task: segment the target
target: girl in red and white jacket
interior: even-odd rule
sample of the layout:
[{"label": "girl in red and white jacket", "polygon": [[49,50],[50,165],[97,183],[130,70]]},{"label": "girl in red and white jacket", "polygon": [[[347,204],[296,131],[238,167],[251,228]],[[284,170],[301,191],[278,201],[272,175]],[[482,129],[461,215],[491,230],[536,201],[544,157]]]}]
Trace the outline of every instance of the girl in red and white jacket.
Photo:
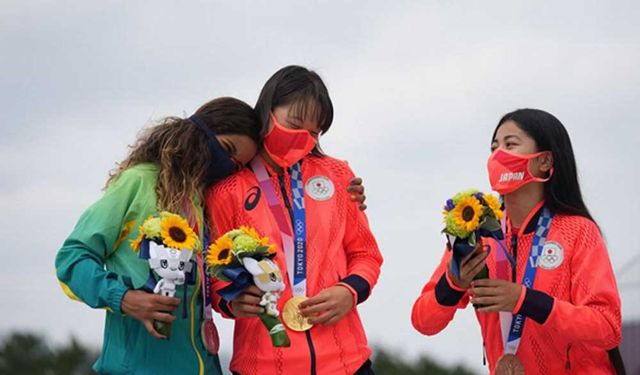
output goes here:
[{"label": "girl in red and white jacket", "polygon": [[[234,350],[230,368],[234,374],[249,375],[273,374],[278,375],[372,375],[371,352],[357,306],[368,298],[378,279],[383,259],[365,215],[353,201],[355,197],[347,190],[354,175],[346,163],[323,154],[318,147],[319,136],[329,130],[333,117],[333,107],[325,85],[316,73],[299,66],[288,66],[275,73],[265,84],[255,108],[266,132],[261,150],[249,167],[221,182],[210,190],[207,199],[213,225],[212,233],[219,235],[242,225],[250,225],[277,245],[276,259],[287,286],[278,303],[278,309],[282,312],[299,301],[299,311],[307,323],[304,327],[289,325],[284,312],[283,319],[292,345],[287,348],[274,347],[267,331],[258,317],[263,310],[259,303],[263,292],[253,286],[230,301],[223,300],[217,293],[213,292],[214,308],[225,317],[235,319]],[[215,279],[211,285],[214,291],[224,288],[228,283]]]},{"label": "girl in red and white jacket", "polygon": [[[446,327],[456,312],[471,303],[482,306],[476,310],[491,373],[561,374],[566,373],[593,374],[612,374],[623,370],[617,347],[621,339],[621,315],[620,300],[608,253],[600,231],[583,202],[578,181],[574,156],[569,136],[559,120],[547,112],[531,109],[521,109],[505,115],[500,121],[492,137],[492,153],[488,161],[488,171],[492,188],[502,195],[506,214],[504,240],[501,245],[495,239],[484,238],[476,250],[461,262],[460,277],[455,277],[450,271],[451,251],[446,251],[439,265],[415,302],[412,313],[412,323],[420,333],[434,335]],[[473,281],[474,276],[487,264],[490,278]]]}]

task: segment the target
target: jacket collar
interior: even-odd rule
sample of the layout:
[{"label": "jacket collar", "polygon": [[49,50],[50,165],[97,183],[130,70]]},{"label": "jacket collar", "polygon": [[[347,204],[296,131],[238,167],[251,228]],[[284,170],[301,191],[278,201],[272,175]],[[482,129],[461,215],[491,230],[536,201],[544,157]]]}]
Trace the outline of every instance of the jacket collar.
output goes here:
[{"label": "jacket collar", "polygon": [[[543,201],[538,202],[527,216],[519,229],[518,236],[531,233],[535,232],[538,220],[545,205],[544,199]],[[507,220],[509,232],[513,231],[512,230],[510,221]]]}]

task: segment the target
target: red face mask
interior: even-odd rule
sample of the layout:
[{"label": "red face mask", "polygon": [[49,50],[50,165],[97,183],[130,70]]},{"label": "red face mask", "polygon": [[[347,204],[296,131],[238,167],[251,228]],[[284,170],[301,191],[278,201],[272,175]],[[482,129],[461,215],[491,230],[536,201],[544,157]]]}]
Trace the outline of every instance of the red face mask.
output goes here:
[{"label": "red face mask", "polygon": [[293,165],[302,159],[311,152],[316,145],[317,141],[307,130],[295,130],[286,128],[279,124],[274,115],[270,114],[273,127],[265,137],[263,143],[264,148],[267,153],[276,164],[283,168],[287,168]]},{"label": "red face mask", "polygon": [[492,189],[502,195],[508,194],[517,190],[523,186],[531,182],[545,182],[549,180],[553,173],[553,167],[550,171],[548,178],[539,178],[534,176],[529,169],[529,161],[545,153],[545,152],[524,155],[511,152],[501,149],[496,149],[489,158],[487,164],[490,182]]}]

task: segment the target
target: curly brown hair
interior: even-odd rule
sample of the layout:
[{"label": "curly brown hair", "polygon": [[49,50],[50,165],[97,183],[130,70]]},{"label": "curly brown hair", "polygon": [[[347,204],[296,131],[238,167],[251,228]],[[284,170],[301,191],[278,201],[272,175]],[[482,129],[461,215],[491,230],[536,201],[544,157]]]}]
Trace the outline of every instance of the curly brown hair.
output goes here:
[{"label": "curly brown hair", "polygon": [[[134,144],[129,146],[130,150],[129,154],[110,175],[107,186],[125,170],[138,164],[150,162],[159,164],[160,168],[156,189],[158,209],[173,212],[181,212],[184,199],[196,197],[200,202],[204,202],[205,187],[205,179],[211,160],[206,134],[188,119],[176,117],[166,117],[153,126],[143,130]],[[210,101],[200,107],[195,113],[215,134],[238,134],[248,136],[258,144],[261,130],[255,111],[249,105],[240,100],[229,97],[222,97]]]}]

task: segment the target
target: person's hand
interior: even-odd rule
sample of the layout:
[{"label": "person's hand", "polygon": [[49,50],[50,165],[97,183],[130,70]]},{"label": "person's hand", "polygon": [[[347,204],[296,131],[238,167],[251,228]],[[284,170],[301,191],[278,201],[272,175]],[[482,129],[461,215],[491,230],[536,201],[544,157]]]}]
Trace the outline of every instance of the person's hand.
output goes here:
[{"label": "person's hand", "polygon": [[486,264],[486,260],[489,253],[489,247],[483,247],[482,242],[479,240],[474,251],[462,259],[460,266],[460,278],[457,277],[450,271],[451,267],[451,263],[449,266],[449,276],[452,281],[458,288],[465,289],[469,288],[473,279],[483,268]]},{"label": "person's hand", "polygon": [[231,311],[235,317],[239,318],[250,317],[257,317],[266,310],[259,304],[264,293],[264,292],[254,285],[252,285],[230,302]]},{"label": "person's hand", "polygon": [[366,199],[365,193],[364,195],[365,188],[362,184],[363,182],[362,178],[358,178],[351,179],[350,184],[347,188],[347,191],[351,194],[350,199],[354,202],[359,202],[358,208],[362,211],[366,210],[368,206],[364,203]]},{"label": "person's hand", "polygon": [[472,296],[471,303],[484,306],[477,309],[478,312],[487,313],[501,311],[512,312],[520,296],[523,286],[506,280],[488,279],[481,279],[472,282],[472,287],[469,292]]},{"label": "person's hand", "polygon": [[301,314],[307,318],[310,324],[317,324],[330,325],[334,324],[340,320],[353,308],[354,302],[354,298],[351,292],[347,287],[340,285],[336,285],[323,290],[315,296],[308,299],[299,305]]},{"label": "person's hand", "polygon": [[153,325],[153,320],[161,322],[170,323],[177,318],[170,314],[177,308],[180,303],[180,299],[173,297],[163,296],[138,290],[129,290],[124,295],[121,304],[121,308],[122,312],[140,321],[152,336],[159,339],[166,339],[166,337],[157,332]]}]

